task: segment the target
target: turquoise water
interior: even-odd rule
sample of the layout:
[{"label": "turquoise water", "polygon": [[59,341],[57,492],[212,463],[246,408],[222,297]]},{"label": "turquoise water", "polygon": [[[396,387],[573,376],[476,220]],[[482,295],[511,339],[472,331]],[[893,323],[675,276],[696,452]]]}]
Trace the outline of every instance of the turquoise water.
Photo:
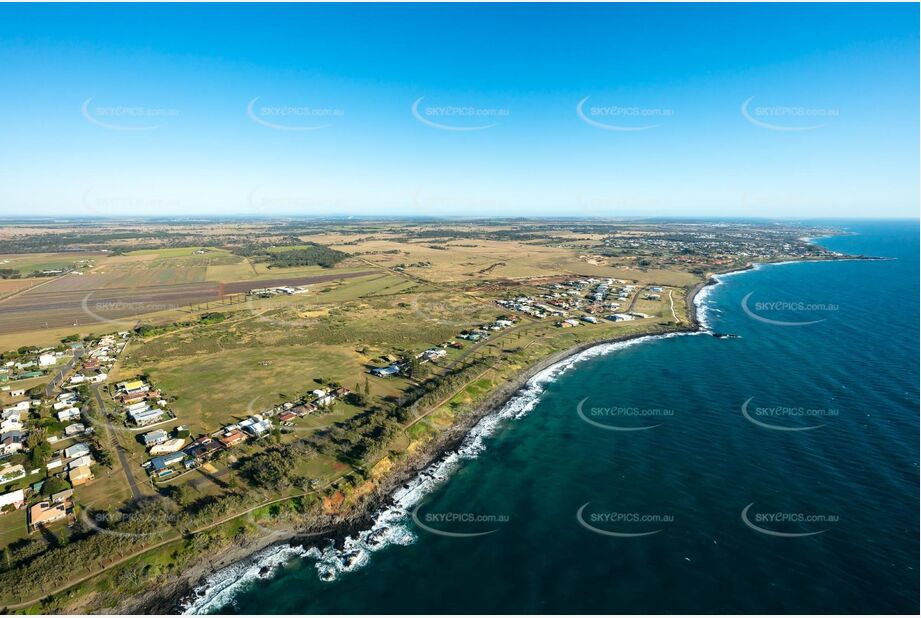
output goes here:
[{"label": "turquoise water", "polygon": [[[215,598],[205,609],[247,613],[440,613],[843,612],[918,613],[919,317],[918,222],[839,223],[856,234],[821,241],[834,250],[892,257],[896,260],[776,265],[725,278],[703,301],[712,329],[740,338],[691,335],[648,341],[581,361],[544,384],[535,407],[519,419],[504,421],[476,458],[468,460],[418,504],[417,519],[429,529],[480,536],[445,536],[406,521],[416,541],[371,553],[368,563],[329,582],[320,581],[312,558],[295,559],[269,577],[241,585],[233,594]],[[458,514],[484,516],[488,521],[449,521]],[[774,322],[816,322],[785,327]]]}]

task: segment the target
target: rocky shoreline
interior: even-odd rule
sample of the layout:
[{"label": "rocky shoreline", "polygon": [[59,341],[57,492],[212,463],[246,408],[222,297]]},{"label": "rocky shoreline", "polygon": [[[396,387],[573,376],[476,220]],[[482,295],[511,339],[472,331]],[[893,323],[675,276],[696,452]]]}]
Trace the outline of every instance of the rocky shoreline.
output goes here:
[{"label": "rocky shoreline", "polygon": [[[368,528],[377,512],[392,500],[393,493],[442,457],[458,448],[473,427],[487,415],[501,408],[519,392],[533,376],[554,365],[594,347],[647,337],[675,333],[691,333],[704,330],[695,301],[702,291],[720,283],[719,277],[756,269],[756,264],[750,263],[743,267],[716,273],[689,289],[686,296],[689,324],[658,333],[635,334],[590,342],[561,351],[536,363],[491,393],[484,401],[460,418],[454,426],[418,452],[380,481],[345,518],[317,520],[308,525],[278,527],[259,537],[221,552],[219,559],[200,560],[178,577],[139,597],[124,601],[114,611],[119,613],[178,614],[187,602],[195,597],[197,588],[206,582],[209,575],[236,564],[245,563],[272,546],[297,545],[309,548],[332,541],[338,545],[346,538]],[[863,256],[843,256],[820,261],[833,261],[843,259],[874,259]]]},{"label": "rocky shoreline", "polygon": [[[519,392],[533,376],[550,367],[594,347],[652,336],[700,331],[701,327],[694,301],[700,291],[720,282],[713,277],[691,288],[686,296],[690,324],[658,333],[634,334],[590,342],[561,351],[542,360],[528,368],[493,392],[475,408],[460,418],[457,424],[410,458],[397,470],[386,476],[354,511],[353,515],[339,521],[316,521],[309,529],[294,526],[280,527],[252,541],[231,547],[221,553],[220,559],[201,561],[185,571],[181,576],[140,597],[127,600],[116,608],[114,613],[177,614],[188,600],[194,597],[196,588],[202,585],[209,575],[237,563],[245,562],[271,546],[288,544],[308,547],[317,545],[319,537],[325,544],[332,540],[338,544],[347,537],[367,528],[373,520],[374,515],[390,501],[393,493],[440,458],[458,448],[472,428],[488,414],[501,408]],[[749,264],[744,270],[754,268]]]},{"label": "rocky shoreline", "polygon": [[[280,526],[257,538],[232,546],[221,552],[219,559],[201,559],[178,577],[141,596],[124,600],[113,612],[120,613],[171,614],[180,612],[184,604],[195,595],[196,588],[203,584],[209,575],[236,564],[244,563],[273,546],[290,545],[317,546],[319,541],[341,543],[346,538],[368,528],[377,512],[392,500],[393,493],[442,457],[458,448],[473,427],[488,414],[501,408],[519,392],[533,376],[548,368],[588,349],[607,344],[672,333],[690,333],[704,330],[695,301],[703,290],[720,283],[719,277],[755,269],[758,265],[750,263],[743,267],[715,273],[689,289],[686,296],[689,323],[660,333],[636,334],[586,343],[554,354],[531,366],[493,392],[475,408],[459,419],[455,426],[427,445],[379,482],[345,518],[316,520],[310,524]],[[880,259],[868,256],[836,256],[813,261],[832,261],[852,259]]]}]

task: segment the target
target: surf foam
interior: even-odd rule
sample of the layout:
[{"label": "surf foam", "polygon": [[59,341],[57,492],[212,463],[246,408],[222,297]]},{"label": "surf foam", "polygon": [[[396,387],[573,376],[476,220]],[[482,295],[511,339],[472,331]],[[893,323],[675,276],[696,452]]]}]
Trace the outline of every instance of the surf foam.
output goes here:
[{"label": "surf foam", "polygon": [[498,410],[483,417],[472,427],[458,448],[445,454],[393,493],[388,505],[377,512],[368,528],[343,540],[341,547],[336,547],[331,540],[325,548],[293,546],[288,544],[271,547],[243,563],[229,567],[211,575],[204,584],[194,590],[193,597],[182,609],[183,614],[204,614],[232,604],[235,596],[253,582],[270,577],[278,568],[295,559],[313,561],[319,578],[325,581],[333,581],[343,574],[354,571],[368,564],[373,553],[391,545],[409,545],[417,539],[410,526],[411,512],[420,501],[444,482],[466,460],[473,460],[486,449],[486,442],[500,427],[503,422],[523,418],[536,407],[547,385],[580,362],[652,340],[692,334],[677,332],[658,335],[650,335],[624,341],[600,344],[575,354],[544,369],[532,376],[518,392]]}]

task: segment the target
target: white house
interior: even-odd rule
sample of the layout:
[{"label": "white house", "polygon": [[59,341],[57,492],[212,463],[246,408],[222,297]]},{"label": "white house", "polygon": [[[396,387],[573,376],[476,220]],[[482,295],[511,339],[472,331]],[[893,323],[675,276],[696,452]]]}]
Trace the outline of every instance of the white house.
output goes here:
[{"label": "white house", "polygon": [[70,458],[74,458],[79,457],[90,454],[90,447],[85,443],[78,443],[64,450],[65,457]]},{"label": "white house", "polygon": [[47,353],[39,355],[39,366],[44,367],[48,366],[55,365],[57,361],[57,357],[52,353]]},{"label": "white house", "polygon": [[20,489],[0,496],[0,509],[5,509],[10,506],[16,509],[18,509],[22,507],[25,501],[24,490]]},{"label": "white house", "polygon": [[82,423],[74,423],[65,427],[64,434],[69,437],[84,433],[86,428]]},{"label": "white house", "polygon": [[57,414],[59,421],[64,422],[79,419],[81,415],[79,408],[70,408],[63,410],[59,411]]},{"label": "white house", "polygon": [[21,417],[17,415],[13,415],[5,418],[0,423],[0,433],[4,433],[10,431],[20,431],[23,429],[23,425],[21,421]]},{"label": "white house", "polygon": [[67,470],[73,470],[81,466],[91,466],[95,463],[91,455],[83,455],[79,457],[74,459],[68,463]]}]

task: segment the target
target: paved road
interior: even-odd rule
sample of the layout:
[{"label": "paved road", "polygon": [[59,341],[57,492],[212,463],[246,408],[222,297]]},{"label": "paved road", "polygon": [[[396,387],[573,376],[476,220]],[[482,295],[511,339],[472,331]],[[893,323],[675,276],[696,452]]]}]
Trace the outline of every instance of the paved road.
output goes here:
[{"label": "paved road", "polygon": [[50,398],[54,394],[54,389],[58,384],[62,382],[64,377],[75,365],[84,352],[82,348],[78,349],[75,349],[73,358],[64,366],[58,372],[46,386],[45,395]]},{"label": "paved road", "polygon": [[99,413],[103,419],[103,423],[107,430],[114,449],[133,496],[136,499],[141,498],[142,494],[139,489],[135,478],[130,470],[130,464],[125,450],[118,441],[116,433],[108,419],[104,401],[100,393],[98,384],[92,384],[91,389],[99,407]]},{"label": "paved road", "polygon": [[634,312],[634,307],[636,303],[640,296],[640,294],[645,288],[645,286],[640,286],[636,289],[635,293],[627,310],[626,313]]}]

